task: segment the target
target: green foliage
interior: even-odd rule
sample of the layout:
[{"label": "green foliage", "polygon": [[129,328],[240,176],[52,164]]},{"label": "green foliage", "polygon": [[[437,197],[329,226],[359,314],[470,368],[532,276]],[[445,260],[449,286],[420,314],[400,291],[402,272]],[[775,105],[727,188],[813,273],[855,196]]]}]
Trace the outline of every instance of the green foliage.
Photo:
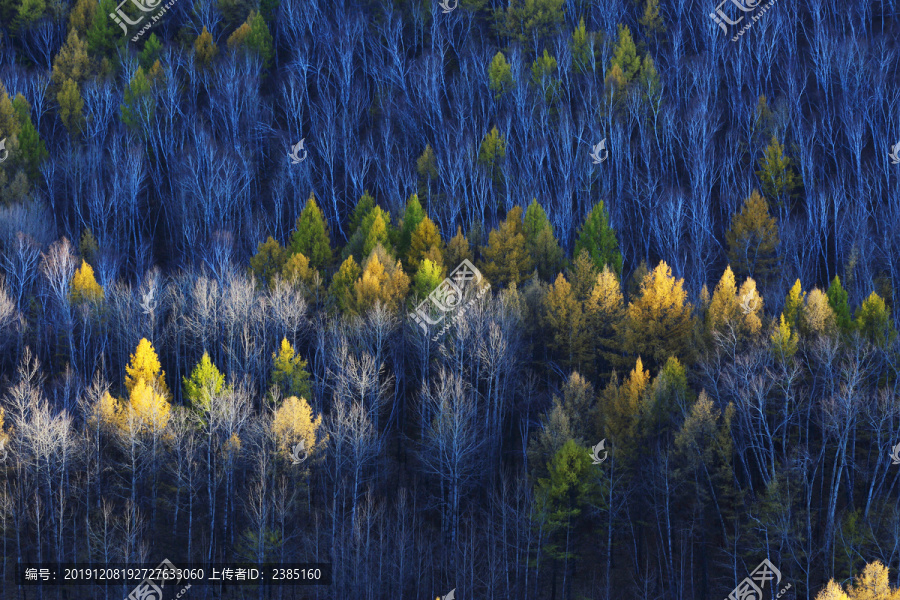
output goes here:
[{"label": "green foliage", "polygon": [[391,216],[379,206],[373,205],[371,209],[365,194],[354,212],[353,219],[360,218],[359,224],[355,226],[351,222],[351,227],[354,231],[343,251],[343,257],[352,256],[360,261],[368,257],[376,246],[381,245],[386,251],[392,248],[391,240],[397,236],[391,226]]},{"label": "green foliage", "polygon": [[839,277],[836,275],[832,281],[826,293],[830,307],[834,312],[837,321],[837,325],[842,332],[849,333],[853,326],[853,322],[851,316],[851,310],[849,305],[848,294],[843,288]]},{"label": "green foliage", "polygon": [[554,235],[552,226],[543,208],[533,199],[525,213],[523,230],[527,248],[541,279],[549,281],[559,272],[564,258],[564,254]]},{"label": "green foliage", "polygon": [[79,86],[73,79],[70,78],[65,80],[60,91],[57,95],[57,101],[59,105],[59,115],[62,122],[71,136],[78,135],[83,129],[85,122],[83,114],[84,101],[80,93]]},{"label": "green foliage", "polygon": [[885,302],[874,290],[856,311],[855,326],[863,338],[875,345],[883,348],[897,336],[891,321],[890,311]]},{"label": "green foliage", "polygon": [[554,75],[557,69],[557,60],[552,56],[545,49],[542,56],[536,58],[531,67],[531,77],[532,85],[543,92],[545,102],[552,103],[556,98],[560,82]]},{"label": "green foliage", "polygon": [[295,396],[302,398],[310,398],[310,373],[306,370],[307,362],[300,355],[295,353],[295,349],[284,337],[280,346],[279,352],[272,355],[274,363],[272,375],[272,382],[279,387],[284,397]]},{"label": "green foliage", "polygon": [[642,16],[639,21],[644,33],[645,37],[649,39],[654,39],[659,35],[665,31],[665,26],[659,12],[659,0],[645,0],[644,8]]},{"label": "green foliage", "polygon": [[791,201],[801,186],[802,182],[792,166],[792,160],[785,156],[783,146],[774,135],[759,162],[760,170],[756,172],[761,181],[762,191],[766,198],[778,202],[779,206],[785,206],[787,210],[791,210]]},{"label": "green foliage", "polygon": [[152,83],[140,66],[126,89],[124,96],[124,102],[120,107],[122,123],[131,129],[137,130],[150,121],[155,111],[155,100],[152,93]]},{"label": "green foliage", "polygon": [[386,250],[391,247],[390,241],[391,237],[390,215],[377,206],[370,214],[370,218],[367,218],[366,224],[362,229],[366,234],[363,245],[362,251],[363,255],[369,256],[376,247],[380,246]]},{"label": "green foliage", "polygon": [[19,6],[15,24],[19,28],[26,27],[32,23],[39,20],[44,14],[46,9],[46,4],[45,0],[22,0]]},{"label": "green foliage", "polygon": [[354,305],[354,293],[353,288],[355,281],[361,277],[361,270],[351,254],[342,264],[338,271],[333,278],[329,289],[329,293],[339,311],[345,314],[351,312]]},{"label": "green foliage", "polygon": [[40,164],[49,154],[44,143],[39,137],[38,133],[31,120],[30,113],[30,106],[22,94],[17,94],[12,104],[16,115],[19,147],[19,156],[28,177],[33,181],[38,180]]},{"label": "green foliage", "polygon": [[511,67],[507,61],[503,53],[498,51],[492,60],[489,69],[490,90],[494,93],[494,99],[499,99],[506,93],[512,90],[515,84],[512,74]]},{"label": "green foliage", "polygon": [[[413,194],[409,199],[406,204],[404,215],[401,222],[396,250],[399,256],[405,256],[409,251],[413,233],[425,217],[425,214],[419,201],[417,194]],[[374,244],[368,250],[367,254],[374,248]],[[382,242],[381,243],[387,247],[386,243]]]},{"label": "green foliage", "polygon": [[612,60],[606,74],[608,79],[617,66],[623,77],[619,82],[626,85],[634,80],[639,72],[641,67],[641,61],[637,54],[637,49],[632,37],[630,30],[627,26],[619,24],[618,29],[618,39]]},{"label": "green foliage", "polygon": [[570,44],[570,49],[574,63],[579,72],[586,73],[592,69],[593,61],[593,34],[589,34],[586,29],[583,16],[579,22],[578,27],[574,30]]},{"label": "green foliage", "polygon": [[143,48],[138,55],[138,60],[141,67],[147,72],[160,57],[162,48],[162,44],[155,34],[156,33],[151,33],[144,44]]},{"label": "green foliage", "polygon": [[100,0],[99,7],[94,13],[92,23],[87,33],[87,48],[91,55],[99,59],[106,58],[113,61],[116,56],[116,48],[121,35],[119,26],[108,16],[115,12],[117,4],[115,0]]},{"label": "green foliage", "polygon": [[646,439],[657,438],[663,447],[669,447],[669,431],[680,419],[682,407],[686,405],[688,397],[688,387],[687,372],[684,366],[675,357],[669,357],[651,385],[649,390],[644,399],[644,406],[642,412],[642,437]]},{"label": "green foliage", "polygon": [[202,417],[210,412],[213,398],[222,396],[228,388],[225,384],[225,377],[211,360],[208,352],[204,352],[200,360],[191,371],[190,377],[183,377],[184,396],[190,403],[191,408]]},{"label": "green foliage", "polygon": [[323,213],[316,203],[315,196],[311,193],[295,224],[295,229],[291,237],[290,248],[291,253],[301,253],[309,259],[310,266],[315,269],[320,269],[329,265],[332,259],[332,252],[328,228]]},{"label": "green foliage", "polygon": [[423,259],[419,264],[414,277],[412,293],[418,298],[423,298],[429,295],[443,280],[446,276],[442,267],[429,259]]},{"label": "green foliage", "polygon": [[374,198],[369,193],[367,189],[359,200],[352,214],[349,226],[349,232],[348,234],[351,238],[359,228],[363,221],[374,208],[375,204]]},{"label": "green foliage", "polygon": [[92,265],[96,264],[96,257],[99,250],[99,246],[95,237],[89,228],[85,228],[79,243],[79,253],[87,263]]},{"label": "green foliage", "polygon": [[622,270],[622,256],[619,251],[615,231],[609,226],[609,218],[602,199],[588,214],[580,230],[575,246],[575,255],[579,254],[583,250],[587,251],[598,271],[607,265],[619,276]]},{"label": "green foliage", "polygon": [[250,260],[250,267],[256,278],[259,283],[265,286],[271,286],[275,276],[281,272],[288,258],[288,252],[270,235],[266,241],[260,243],[257,247],[256,253]]},{"label": "green foliage", "polygon": [[227,40],[227,44],[230,49],[246,49],[254,52],[260,57],[264,70],[270,67],[274,53],[273,39],[265,20],[261,15],[252,10],[245,23],[235,30]]},{"label": "green foliage", "polygon": [[591,463],[590,455],[587,449],[579,446],[574,440],[568,440],[552,458],[548,466],[548,477],[538,479],[536,493],[536,497],[546,520],[546,544],[543,551],[552,559],[573,561],[577,559],[575,538],[582,514],[596,500],[597,490],[595,479],[590,473]]},{"label": "green foliage", "polygon": [[496,127],[493,127],[489,133],[485,135],[482,141],[479,152],[478,160],[487,170],[490,175],[492,180],[496,183],[501,181],[501,164],[506,156],[506,142],[505,137],[501,135]]},{"label": "green foliage", "polygon": [[431,184],[438,176],[437,164],[433,149],[429,144],[427,144],[424,150],[417,160],[417,171],[420,177],[424,180],[427,185],[426,189],[430,190]]},{"label": "green foliage", "polygon": [[536,39],[541,40],[552,35],[558,30],[564,19],[564,0],[511,0],[505,13],[498,13],[499,28],[502,34],[510,37],[520,42],[530,42]]},{"label": "green foliage", "polygon": [[740,213],[732,214],[730,229],[726,233],[729,260],[738,277],[750,276],[759,281],[765,286],[774,277],[779,241],[778,227],[774,218],[769,215],[769,207],[764,197],[754,190],[744,203]]}]

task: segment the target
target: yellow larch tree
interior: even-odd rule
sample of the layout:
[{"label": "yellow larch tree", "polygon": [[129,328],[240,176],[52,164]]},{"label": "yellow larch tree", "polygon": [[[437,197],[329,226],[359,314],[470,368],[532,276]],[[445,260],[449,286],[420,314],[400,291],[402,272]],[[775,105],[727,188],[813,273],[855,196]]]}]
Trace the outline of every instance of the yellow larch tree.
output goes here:
[{"label": "yellow larch tree", "polygon": [[139,379],[130,392],[129,403],[125,408],[128,412],[126,417],[136,418],[140,424],[140,429],[158,436],[166,427],[170,418],[171,406],[164,396],[153,385],[148,383],[143,379]]},{"label": "yellow larch tree", "polygon": [[641,283],[639,296],[628,305],[621,330],[623,345],[631,354],[641,356],[653,366],[660,367],[671,355],[683,360],[691,352],[691,335],[693,327],[692,305],[686,302],[686,293],[683,288],[683,279],[673,278],[669,265],[661,261],[658,266],[644,277]]},{"label": "yellow larch tree", "polygon": [[272,432],[276,439],[279,451],[284,453],[286,458],[290,458],[294,446],[302,440],[306,451],[313,455],[316,448],[317,433],[322,423],[322,414],[314,418],[312,409],[304,397],[289,396],[276,410],[272,424]]},{"label": "yellow larch tree", "polygon": [[393,265],[384,251],[378,246],[372,253],[364,264],[362,275],[354,284],[356,311],[363,314],[378,301],[393,310],[397,308],[408,292],[410,280],[403,270],[399,260]]},{"label": "yellow larch tree", "polygon": [[140,380],[142,379],[147,383],[151,384],[154,389],[165,398],[171,397],[165,381],[165,373],[162,369],[158,356],[151,343],[146,339],[142,337],[135,351],[130,357],[130,361],[126,368],[125,386],[130,396]]},{"label": "yellow larch tree", "polygon": [[93,268],[86,261],[82,260],[81,266],[75,272],[70,282],[69,289],[69,299],[72,304],[79,304],[83,302],[101,302],[104,298],[104,293],[103,289],[96,280]]}]

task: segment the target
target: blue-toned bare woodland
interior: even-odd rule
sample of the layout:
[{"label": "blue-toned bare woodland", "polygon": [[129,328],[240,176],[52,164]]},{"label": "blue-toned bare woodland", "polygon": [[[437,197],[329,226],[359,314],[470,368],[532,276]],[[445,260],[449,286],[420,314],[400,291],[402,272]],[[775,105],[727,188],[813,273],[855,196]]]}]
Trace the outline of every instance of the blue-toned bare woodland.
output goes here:
[{"label": "blue-toned bare woodland", "polygon": [[[0,0],[0,597],[38,597],[15,583],[14,566],[20,562],[332,562],[333,585],[301,588],[192,586],[186,598],[428,599],[453,593],[461,600],[720,600],[762,583],[765,598],[892,600],[900,597],[900,145],[899,5],[892,0],[727,0],[253,0],[99,1]],[[42,598],[122,598],[131,589],[43,587]]]}]

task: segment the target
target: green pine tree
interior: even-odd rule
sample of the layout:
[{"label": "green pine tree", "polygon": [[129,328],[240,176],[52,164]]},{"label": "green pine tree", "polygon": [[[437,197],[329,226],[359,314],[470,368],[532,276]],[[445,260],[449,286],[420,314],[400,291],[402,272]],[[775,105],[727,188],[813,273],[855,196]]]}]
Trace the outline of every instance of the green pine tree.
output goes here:
[{"label": "green pine tree", "polygon": [[31,120],[30,113],[30,106],[22,94],[17,94],[13,102],[18,128],[19,154],[27,176],[32,181],[37,181],[39,174],[39,165],[49,154],[44,143],[39,137],[38,133]]},{"label": "green pine tree", "polygon": [[150,69],[156,61],[160,59],[162,48],[162,44],[155,34],[156,33],[151,33],[144,44],[143,48],[138,55],[139,64],[146,72]]},{"label": "green pine tree", "polygon": [[527,248],[542,280],[551,281],[559,272],[564,258],[564,254],[554,235],[552,226],[543,208],[533,199],[525,213],[523,229]]},{"label": "green pine tree", "polygon": [[359,200],[351,216],[348,234],[348,238],[353,236],[369,213],[374,209],[375,203],[374,199],[369,193],[367,189]]},{"label": "green pine tree", "polygon": [[498,51],[492,60],[489,69],[490,90],[494,93],[494,98],[498,99],[508,92],[512,90],[515,84],[510,66],[502,52]]},{"label": "green pine tree", "polygon": [[406,255],[409,251],[412,235],[416,229],[425,217],[425,214],[419,201],[417,194],[412,194],[406,204],[404,214],[399,231],[398,240],[396,246],[397,254],[402,257]]},{"label": "green pine tree", "polygon": [[839,277],[836,275],[832,281],[826,293],[829,304],[835,315],[839,329],[844,333],[848,333],[852,329],[853,323],[848,298],[848,294],[843,288]]},{"label": "green pine tree", "polygon": [[622,256],[618,248],[618,243],[615,232],[609,225],[609,217],[602,199],[588,214],[580,230],[575,246],[575,256],[583,250],[587,251],[594,263],[598,271],[602,270],[604,265],[608,265],[617,275],[621,275],[622,269]]},{"label": "green pine tree", "polygon": [[140,130],[142,125],[149,122],[155,111],[155,100],[152,93],[152,83],[140,66],[126,89],[124,96],[124,102],[120,107],[122,123],[132,130]]},{"label": "green pine tree", "polygon": [[189,377],[183,377],[184,394],[192,409],[200,415],[209,413],[213,397],[218,397],[226,392],[225,378],[212,361],[208,353],[204,352],[200,361],[196,364]]},{"label": "green pine tree", "polygon": [[306,368],[308,362],[296,353],[294,348],[285,337],[281,343],[279,352],[272,355],[274,363],[272,378],[273,383],[280,388],[283,397],[295,396],[299,398],[310,398],[310,375]]},{"label": "green pine tree", "polygon": [[91,25],[87,33],[87,44],[90,54],[99,59],[105,58],[111,60],[116,59],[116,48],[122,35],[119,26],[113,22],[109,15],[116,12],[116,0],[100,0],[98,8],[94,13]]},{"label": "green pine tree", "polygon": [[315,196],[311,193],[300,215],[296,221],[290,244],[291,253],[301,253],[309,259],[310,267],[314,269],[320,269],[328,266],[332,259],[332,252],[328,228],[323,213],[316,203]]}]

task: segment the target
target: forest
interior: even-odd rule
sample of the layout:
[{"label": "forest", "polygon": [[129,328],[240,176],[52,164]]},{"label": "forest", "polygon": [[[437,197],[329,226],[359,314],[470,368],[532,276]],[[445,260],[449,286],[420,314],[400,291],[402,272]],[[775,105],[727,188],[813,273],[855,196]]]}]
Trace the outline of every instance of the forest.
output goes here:
[{"label": "forest", "polygon": [[0,0],[0,598],[138,598],[131,585],[24,585],[16,572],[25,563],[153,564],[315,563],[332,565],[328,586],[193,584],[181,598],[524,600],[900,600],[900,322],[894,294],[900,284],[900,4],[889,0],[295,0]]}]

